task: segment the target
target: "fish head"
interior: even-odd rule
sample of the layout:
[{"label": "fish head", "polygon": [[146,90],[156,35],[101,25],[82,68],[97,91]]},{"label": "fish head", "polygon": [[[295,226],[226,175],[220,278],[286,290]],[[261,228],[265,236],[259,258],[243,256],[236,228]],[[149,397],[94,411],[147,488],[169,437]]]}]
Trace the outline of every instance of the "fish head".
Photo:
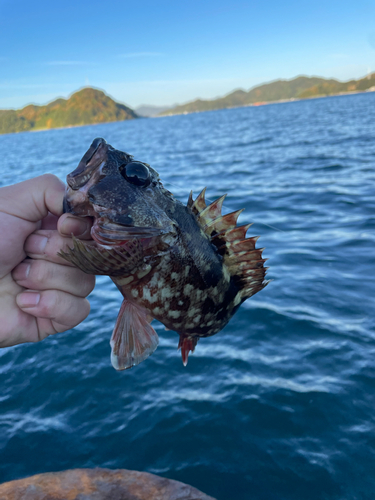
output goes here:
[{"label": "fish head", "polygon": [[175,202],[172,194],[164,188],[160,181],[158,173],[146,163],[134,160],[132,156],[124,152],[117,150],[111,146],[102,138],[97,138],[92,143],[90,147],[81,160],[77,168],[67,176],[67,186],[64,202],[64,211],[79,216],[95,217],[91,236],[99,243],[107,245],[118,243],[119,237],[124,239],[138,237],[150,238],[157,235],[173,232],[173,222],[168,215],[168,207]]}]

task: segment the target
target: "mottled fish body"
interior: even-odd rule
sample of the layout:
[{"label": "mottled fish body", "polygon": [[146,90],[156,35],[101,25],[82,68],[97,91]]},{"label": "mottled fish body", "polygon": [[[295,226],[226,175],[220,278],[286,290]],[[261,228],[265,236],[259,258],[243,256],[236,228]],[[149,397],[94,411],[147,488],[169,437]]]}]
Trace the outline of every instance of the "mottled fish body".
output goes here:
[{"label": "mottled fish body", "polygon": [[93,143],[75,170],[67,176],[68,186],[64,202],[65,211],[78,215],[95,217],[92,232],[93,244],[74,239],[74,247],[61,255],[87,273],[110,276],[124,297],[111,340],[113,366],[117,369],[126,369],[138,364],[152,353],[158,345],[158,336],[150,324],[155,317],[169,329],[179,333],[183,363],[187,363],[188,353],[194,349],[199,338],[214,335],[225,326],[242,302],[259,291],[268,283],[264,281],[266,271],[261,249],[255,249],[257,237],[245,239],[249,225],[237,226],[237,219],[242,210],[222,216],[221,209],[225,196],[206,206],[204,189],[194,201],[191,193],[186,207],[163,187],[156,171],[147,164],[135,161],[131,155],[114,149],[99,137]]}]

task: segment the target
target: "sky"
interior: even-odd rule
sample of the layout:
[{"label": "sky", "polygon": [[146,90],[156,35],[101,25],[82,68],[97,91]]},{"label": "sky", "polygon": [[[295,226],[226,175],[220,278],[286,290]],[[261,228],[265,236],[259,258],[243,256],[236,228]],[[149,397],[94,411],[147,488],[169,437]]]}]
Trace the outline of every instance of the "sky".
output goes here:
[{"label": "sky", "polygon": [[117,101],[133,108],[143,104],[162,106],[184,103],[197,98],[212,99],[240,88],[247,90],[259,84],[279,79],[290,79],[299,75],[318,76],[343,80],[356,79],[375,71],[375,0],[316,0],[312,2],[296,0],[239,1],[235,0],[190,0],[186,2],[175,0],[63,0],[0,0],[0,109],[20,108],[30,103],[45,104],[59,97],[67,97],[79,89],[89,85],[103,90]]}]

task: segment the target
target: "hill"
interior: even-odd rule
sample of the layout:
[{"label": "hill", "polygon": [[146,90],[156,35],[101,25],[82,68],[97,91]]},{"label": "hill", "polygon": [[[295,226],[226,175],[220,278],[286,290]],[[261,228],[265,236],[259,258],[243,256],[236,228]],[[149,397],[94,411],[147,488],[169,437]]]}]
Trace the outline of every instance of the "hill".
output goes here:
[{"label": "hill", "polygon": [[161,115],[169,115],[196,112],[235,107],[246,106],[258,103],[272,102],[293,99],[299,99],[332,95],[348,92],[355,92],[367,90],[375,85],[375,73],[359,80],[352,80],[344,83],[334,79],[327,79],[316,77],[312,77],[300,76],[290,80],[278,80],[252,88],[248,91],[240,90],[236,90],[223,97],[212,100],[202,100],[198,99],[162,112]]},{"label": "hill", "polygon": [[60,98],[44,106],[29,105],[19,110],[0,110],[0,134],[33,130],[48,129],[61,127],[74,126],[125,120],[137,118],[136,113],[132,110],[124,105],[116,102],[103,92],[93,88],[89,87],[81,90],[73,94],[67,99]]}]

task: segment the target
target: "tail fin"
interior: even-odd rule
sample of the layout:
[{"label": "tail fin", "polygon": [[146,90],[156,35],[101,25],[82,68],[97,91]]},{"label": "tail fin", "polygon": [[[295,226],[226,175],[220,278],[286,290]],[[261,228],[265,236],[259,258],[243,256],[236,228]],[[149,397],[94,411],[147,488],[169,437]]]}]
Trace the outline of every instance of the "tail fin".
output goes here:
[{"label": "tail fin", "polygon": [[158,345],[159,341],[157,334],[150,324],[150,319],[148,315],[147,310],[136,304],[124,299],[120,309],[110,343],[112,349],[111,356],[111,360],[113,367],[117,370],[123,370],[128,369],[138,364],[144,360],[155,351]]}]

